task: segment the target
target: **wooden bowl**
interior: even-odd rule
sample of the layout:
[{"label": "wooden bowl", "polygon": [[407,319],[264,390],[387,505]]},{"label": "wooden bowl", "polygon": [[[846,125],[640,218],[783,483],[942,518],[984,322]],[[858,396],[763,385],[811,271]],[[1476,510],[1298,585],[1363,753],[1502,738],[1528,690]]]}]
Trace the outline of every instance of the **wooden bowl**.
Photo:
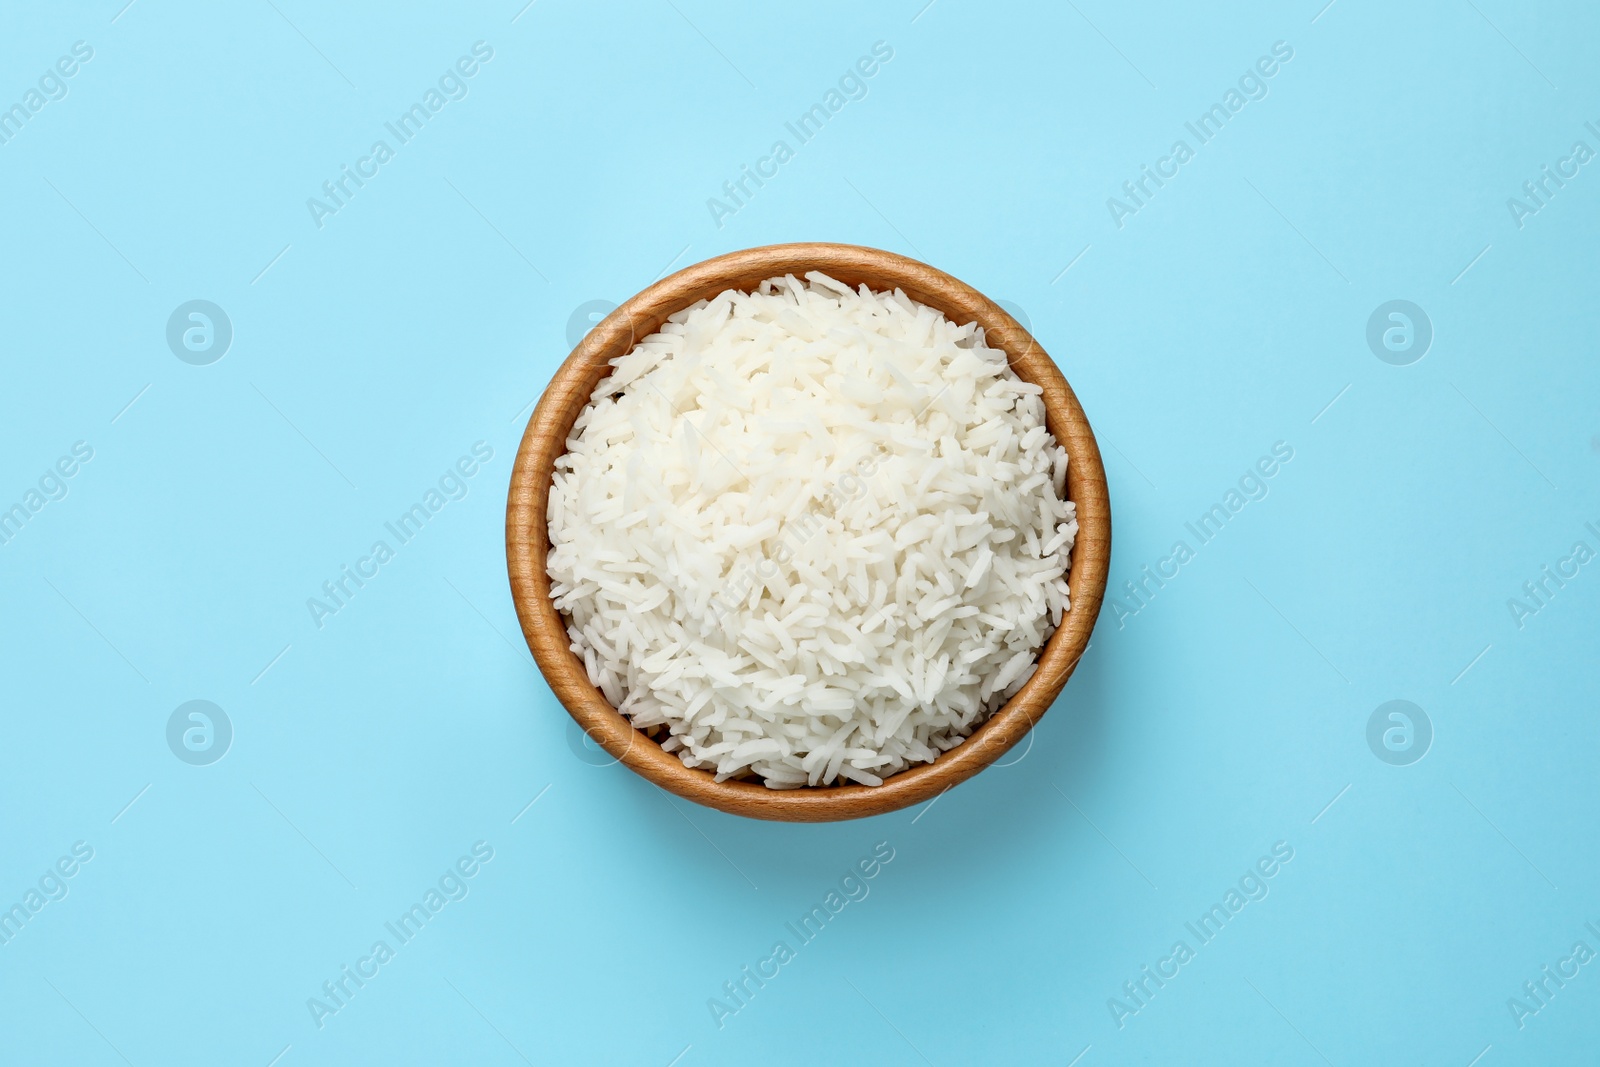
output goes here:
[{"label": "wooden bowl", "polygon": [[[1086,647],[1104,595],[1110,556],[1110,508],[1102,459],[1084,411],[1056,364],[1012,316],[969,285],[923,263],[886,251],[844,244],[799,243],[754,248],[715,257],[658,281],[614,310],[579,343],[555,374],[531,416],[517,454],[508,495],[506,537],[510,586],[524,636],[553,692],[587,734],[614,757],[654,784],[692,801],[730,813],[762,819],[813,822],[872,816],[929,800],[995,762],[1041,718],[1062,689]],[[712,771],[689,768],[623,717],[589,681],[581,659],[573,653],[565,622],[551,601],[548,572],[547,500],[555,462],[576,419],[613,360],[660,327],[670,314],[728,289],[751,290],[766,278],[818,270],[854,287],[863,282],[876,291],[898,288],[959,324],[978,321],[992,346],[1003,349],[1019,377],[1042,387],[1048,429],[1069,453],[1067,496],[1076,503],[1079,527],[1069,574],[1071,608],[1043,650],[1039,669],[1021,689],[962,743],[933,761],[892,774],[877,788],[855,784],[775,790],[753,781],[715,781]]]}]

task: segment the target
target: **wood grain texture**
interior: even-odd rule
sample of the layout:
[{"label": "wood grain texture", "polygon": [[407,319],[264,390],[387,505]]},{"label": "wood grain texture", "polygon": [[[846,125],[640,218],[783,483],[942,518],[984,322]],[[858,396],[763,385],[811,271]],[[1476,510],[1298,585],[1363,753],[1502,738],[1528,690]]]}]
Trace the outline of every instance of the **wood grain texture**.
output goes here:
[{"label": "wood grain texture", "polygon": [[[517,454],[508,495],[506,545],[511,590],[526,642],[555,695],[589,736],[632,770],[680,797],[730,813],[769,820],[817,822],[879,815],[934,798],[997,760],[1043,716],[1068,680],[1087,645],[1104,596],[1110,557],[1110,507],[1102,459],[1086,416],[1061,371],[1032,336],[1004,310],[970,286],[924,263],[889,252],[855,245],[800,243],[754,248],[713,258],[658,281],[616,309],[584,338],[557,371],[530,418]],[[1042,387],[1048,428],[1069,453],[1067,496],[1076,503],[1079,530],[1068,575],[1072,608],[1045,647],[1038,670],[1023,688],[961,744],[933,761],[889,776],[881,786],[844,785],[778,791],[747,780],[717,783],[709,770],[691,769],[631,725],[590,682],[549,595],[547,505],[553,467],[578,416],[612,360],[658,329],[670,314],[729,289],[750,290],[766,278],[819,270],[854,287],[863,282],[876,291],[898,288],[959,324],[978,321],[992,346],[1003,349],[1019,377]]]}]

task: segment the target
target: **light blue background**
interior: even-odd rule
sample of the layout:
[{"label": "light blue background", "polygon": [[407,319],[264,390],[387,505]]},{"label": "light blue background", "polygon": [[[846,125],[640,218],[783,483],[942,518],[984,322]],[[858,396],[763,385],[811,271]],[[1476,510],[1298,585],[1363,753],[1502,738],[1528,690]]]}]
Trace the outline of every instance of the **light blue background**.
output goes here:
[{"label": "light blue background", "polygon": [[[7,8],[0,23],[0,105],[9,106],[80,39],[95,55],[0,151],[4,388],[0,392],[0,506],[10,506],[79,439],[95,456],[0,552],[5,691],[0,906],[10,905],[80,839],[95,856],[0,952],[0,1062],[93,1064],[612,1063],[994,1063],[1549,1064],[1600,1055],[1600,963],[1587,966],[1519,1030],[1506,1001],[1600,922],[1596,698],[1600,564],[1590,564],[1519,630],[1506,602],[1600,523],[1600,369],[1594,357],[1598,168],[1589,164],[1519,229],[1505,202],[1600,124],[1599,13],[1582,3],[1266,4],[922,5],[504,2],[425,6],[110,1]],[[1077,675],[1021,755],[926,807],[856,823],[806,827],[745,821],[670,799],[624,769],[585,763],[517,633],[501,547],[505,486],[528,408],[566,352],[569,315],[587,300],[621,301],[672,268],[733,249],[788,240],[854,241],[916,255],[1021,308],[1082,398],[1105,452],[1115,516],[1114,590],[1158,558],[1278,440],[1294,460],[1124,628],[1107,611]],[[1106,1004],[1278,840],[1296,850],[1269,888],[1119,1030]],[[321,630],[305,605],[478,440],[495,458]],[[305,1006],[480,839],[495,858],[321,1030]],[[480,39],[494,58],[320,230],[305,204]],[[880,39],[894,58],[721,229],[705,205]],[[1120,230],[1105,202],[1156,159],[1277,40],[1295,57]],[[883,840],[895,860],[720,1031],[706,1005]],[[1424,707],[1437,735],[1420,763],[1390,767],[1365,742],[1372,709],[1400,697]],[[1397,297],[1424,307],[1436,336],[1420,363],[1392,367],[1366,347],[1368,314]],[[166,747],[167,717],[191,698],[224,707],[236,736],[220,763],[190,767]],[[219,303],[235,329],[224,359],[192,367],[166,347],[167,316],[191,298]]]}]

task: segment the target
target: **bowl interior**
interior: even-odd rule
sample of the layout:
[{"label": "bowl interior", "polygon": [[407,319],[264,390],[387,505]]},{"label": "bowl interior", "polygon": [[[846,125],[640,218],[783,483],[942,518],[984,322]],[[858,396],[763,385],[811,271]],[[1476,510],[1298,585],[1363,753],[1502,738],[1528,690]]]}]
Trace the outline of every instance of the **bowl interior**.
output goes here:
[{"label": "bowl interior", "polygon": [[[1001,757],[1047,711],[1084,652],[1103,598],[1110,553],[1110,510],[1102,461],[1089,423],[1060,370],[1026,329],[1002,308],[971,287],[923,263],[886,251],[850,245],[810,243],[748,249],[701,262],[657,282],[614,310],[583,339],[558,370],[530,418],[515,463],[507,504],[507,560],[514,602],[531,652],[554,693],[585,732],[617,759],[657,785],[693,801],[736,814],[788,821],[823,821],[879,814],[931,799]],[[956,747],[933,761],[890,775],[881,786],[841,785],[779,790],[751,781],[716,782],[711,771],[689,768],[631,725],[590,682],[550,596],[546,511],[553,467],[577,418],[612,361],[659,328],[672,313],[731,288],[748,291],[767,278],[817,270],[854,287],[863,283],[875,290],[899,289],[958,323],[979,322],[991,347],[1002,348],[1019,377],[1042,388],[1047,428],[1069,453],[1067,495],[1076,505],[1079,528],[1068,577],[1071,607],[1042,651],[1038,670],[1023,688]]]}]

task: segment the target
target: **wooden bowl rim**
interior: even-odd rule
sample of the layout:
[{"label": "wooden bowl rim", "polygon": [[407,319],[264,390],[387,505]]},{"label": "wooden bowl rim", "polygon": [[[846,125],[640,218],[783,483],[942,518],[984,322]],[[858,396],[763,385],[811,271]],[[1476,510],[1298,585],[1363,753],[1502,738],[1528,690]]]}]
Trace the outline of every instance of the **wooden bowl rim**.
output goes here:
[{"label": "wooden bowl rim", "polygon": [[[511,592],[524,637],[550,688],[582,729],[616,759],[656,785],[686,799],[733,814],[772,820],[811,822],[857,818],[889,812],[932,799],[969,778],[1007,752],[1050,708],[1085,651],[1103,599],[1110,558],[1110,507],[1103,463],[1088,420],[1064,376],[1039,343],[1007,312],[971,286],[921,261],[871,247],[817,242],[765,246],[728,253],[695,264],[657,281],[618,307],[588,333],[557,370],[530,417],[515,459],[507,500],[506,545]],[[989,345],[1004,349],[1019,376],[1044,388],[1047,427],[1068,452],[1068,497],[1076,503],[1079,529],[1068,577],[1071,608],[1044,648],[1037,671],[1022,689],[958,746],[930,762],[893,774],[880,786],[847,785],[777,790],[749,781],[716,782],[711,771],[690,768],[630,724],[590,682],[549,594],[547,504],[554,462],[564,450],[568,433],[613,359],[661,326],[670,314],[731,288],[747,291],[763,279],[818,270],[854,287],[864,280],[875,291],[898,289],[960,323],[976,321],[984,327]]]}]

